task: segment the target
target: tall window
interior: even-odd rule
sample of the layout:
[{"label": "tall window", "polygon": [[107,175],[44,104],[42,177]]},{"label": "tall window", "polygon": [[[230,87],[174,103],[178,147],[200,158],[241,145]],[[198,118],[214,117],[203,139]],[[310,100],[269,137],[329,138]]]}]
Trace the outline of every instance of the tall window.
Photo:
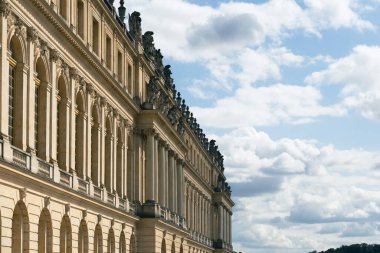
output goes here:
[{"label": "tall window", "polygon": [[35,147],[37,152],[37,156],[43,159],[46,159],[46,150],[48,149],[47,145],[50,145],[46,142],[46,138],[47,124],[46,125],[47,118],[46,114],[47,102],[47,83],[48,79],[45,64],[41,57],[36,61],[36,71],[37,75],[35,78],[35,110],[34,121],[35,130],[34,128],[35,134]]},{"label": "tall window", "polygon": [[12,222],[12,253],[25,253],[29,252],[29,220],[27,210],[25,204],[21,201],[19,201],[16,205],[13,213]]},{"label": "tall window", "polygon": [[83,40],[84,38],[84,5],[83,1],[79,0],[78,0],[77,5],[77,26],[78,34]]},{"label": "tall window", "polygon": [[40,215],[38,227],[38,253],[51,253],[52,251],[52,226],[51,217],[49,212],[48,209],[44,208]]},{"label": "tall window", "polygon": [[78,253],[88,253],[88,232],[87,225],[85,220],[82,220],[79,227],[78,240]]},{"label": "tall window", "polygon": [[24,76],[23,67],[23,53],[21,43],[19,39],[15,36],[13,36],[10,42],[8,50],[9,71],[8,90],[8,134],[11,144],[19,148],[23,148],[23,130],[25,127],[23,117],[24,112],[23,108],[25,101],[22,100],[23,94],[23,74]]},{"label": "tall window", "polygon": [[93,17],[92,28],[92,40],[93,52],[97,55],[99,56],[99,22],[94,18]]},{"label": "tall window", "polygon": [[122,54],[119,50],[118,52],[118,69],[117,67],[118,81],[122,83],[123,83],[122,76],[123,65],[122,62],[123,64]]},{"label": "tall window", "polygon": [[39,106],[39,95],[40,83],[41,85],[40,80],[37,75],[37,77],[35,79],[35,94],[34,99],[35,97],[34,110],[34,132],[35,144],[36,152],[38,156],[40,155],[39,142],[39,136],[38,132],[39,126],[38,127],[39,117],[39,112],[38,114]]},{"label": "tall window", "polygon": [[103,253],[103,240],[101,226],[98,224],[97,224],[95,229],[94,240],[94,253]]},{"label": "tall window", "polygon": [[14,141],[13,143],[14,137],[14,108],[15,88],[15,77],[16,61],[14,58],[14,53],[13,44],[11,41],[10,49],[11,53],[11,57],[9,61],[9,84],[8,82],[9,88],[9,95],[8,120],[8,131],[9,139],[11,144],[14,145]]},{"label": "tall window", "polygon": [[100,134],[99,130],[100,124],[99,126],[98,108],[95,104],[92,109],[91,134],[91,178],[93,182],[96,186],[100,186],[99,173],[99,132]]},{"label": "tall window", "polygon": [[111,65],[112,55],[111,57],[112,47],[111,38],[108,36],[106,36],[106,50],[105,54],[106,66],[107,67],[110,69],[111,69]]},{"label": "tall window", "polygon": [[61,222],[60,231],[60,253],[71,253],[72,251],[72,236],[71,223],[69,217],[66,215],[64,215]]},{"label": "tall window", "polygon": [[131,95],[132,93],[132,68],[130,64],[128,64],[128,91]]},{"label": "tall window", "polygon": [[66,138],[68,129],[66,129],[67,115],[67,106],[66,85],[64,79],[61,75],[58,80],[58,84],[57,105],[57,159],[59,168],[65,171],[67,166],[66,161],[67,155],[66,142],[67,142]]}]

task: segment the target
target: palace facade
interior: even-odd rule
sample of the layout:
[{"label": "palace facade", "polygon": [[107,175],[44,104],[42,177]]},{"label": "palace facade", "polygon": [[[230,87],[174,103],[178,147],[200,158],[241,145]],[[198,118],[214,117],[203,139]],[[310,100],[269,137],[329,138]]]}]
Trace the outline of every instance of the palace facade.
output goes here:
[{"label": "palace facade", "polygon": [[214,140],[208,140],[174,84],[169,65],[164,66],[162,52],[154,47],[153,32],[142,33],[140,13],[134,12],[128,16],[128,25],[124,24],[126,9],[122,0],[118,9],[113,6],[113,0],[0,0],[1,77],[0,108],[0,253],[54,252],[67,253],[107,252],[170,253],[189,252],[193,253],[232,252],[231,229],[232,206],[231,191],[224,175],[223,158]]}]

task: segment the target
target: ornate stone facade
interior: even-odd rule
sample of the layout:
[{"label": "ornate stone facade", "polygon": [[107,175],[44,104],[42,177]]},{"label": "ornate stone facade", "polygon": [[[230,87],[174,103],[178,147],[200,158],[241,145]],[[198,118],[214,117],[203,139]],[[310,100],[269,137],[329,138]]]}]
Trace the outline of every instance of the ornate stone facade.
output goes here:
[{"label": "ornate stone facade", "polygon": [[214,141],[208,140],[174,84],[169,66],[164,66],[162,52],[154,47],[153,32],[142,33],[140,13],[134,12],[129,15],[128,26],[124,22],[126,9],[123,0],[117,11],[113,6],[113,0],[0,0],[1,77],[0,112],[0,253],[53,252],[68,253],[103,252],[116,253],[189,252],[193,253],[232,252],[231,231],[232,200],[231,191],[224,175],[223,158]]}]

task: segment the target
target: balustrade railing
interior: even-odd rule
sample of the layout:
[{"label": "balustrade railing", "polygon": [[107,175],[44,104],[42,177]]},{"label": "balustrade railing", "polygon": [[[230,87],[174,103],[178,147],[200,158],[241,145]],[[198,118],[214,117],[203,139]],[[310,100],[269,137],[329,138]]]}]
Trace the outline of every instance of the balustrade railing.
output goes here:
[{"label": "balustrade railing", "polygon": [[102,200],[102,190],[101,188],[94,185],[93,187],[94,189],[94,197],[100,200]]},{"label": "balustrade railing", "polygon": [[69,173],[65,171],[61,170],[60,171],[60,183],[68,187],[72,187],[73,186],[73,182],[72,175]]},{"label": "balustrade railing", "polygon": [[127,209],[126,208],[126,205],[127,201],[121,197],[119,197],[119,208],[123,210]]},{"label": "balustrade railing", "polygon": [[87,194],[88,192],[88,182],[78,177],[78,190],[83,193]]},{"label": "balustrade railing", "polygon": [[134,214],[136,213],[136,204],[131,202],[129,202],[129,213]]},{"label": "balustrade railing", "polygon": [[107,192],[107,202],[112,205],[116,204],[115,203],[115,195],[111,193]]},{"label": "balustrade railing", "polygon": [[31,158],[30,154],[27,153],[13,146],[12,145],[13,155],[13,163],[19,166],[24,168],[29,169],[31,168]]},{"label": "balustrade railing", "polygon": [[53,178],[53,166],[50,164],[40,159],[37,159],[38,163],[38,174],[41,176],[48,178]]}]

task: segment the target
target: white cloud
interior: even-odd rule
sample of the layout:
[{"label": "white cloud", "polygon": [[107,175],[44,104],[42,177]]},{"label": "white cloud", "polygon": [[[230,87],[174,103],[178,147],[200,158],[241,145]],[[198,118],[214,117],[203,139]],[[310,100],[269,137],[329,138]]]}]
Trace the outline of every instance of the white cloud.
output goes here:
[{"label": "white cloud", "polygon": [[205,5],[199,5],[180,0],[163,1],[159,0],[132,0],[127,3],[128,11],[137,10],[142,13],[142,23],[144,30],[154,30],[156,43],[162,50],[164,55],[182,61],[191,61],[203,59],[208,60],[238,51],[243,47],[249,47],[261,45],[268,39],[279,41],[296,30],[302,30],[310,34],[321,36],[320,31],[327,29],[350,28],[360,30],[375,28],[370,22],[362,19],[358,13],[361,5],[359,1],[351,0],[344,1],[338,0],[304,0],[304,8],[294,0],[272,0],[259,4],[234,1],[221,4],[215,8]]},{"label": "white cloud", "polygon": [[375,46],[360,45],[355,47],[349,55],[337,60],[329,65],[327,69],[318,72],[314,72],[305,79],[306,84],[319,85],[338,84],[342,85],[342,89],[341,94],[344,105],[349,108],[356,108],[361,112],[364,117],[377,120],[380,120],[380,83],[379,79],[380,67],[380,46]]},{"label": "white cloud", "polygon": [[340,116],[345,114],[344,110],[338,106],[323,106],[319,104],[323,96],[317,88],[309,86],[299,86],[278,84],[273,86],[255,88],[251,87],[245,87],[237,89],[234,96],[217,100],[214,106],[209,108],[193,107],[191,109],[197,116],[198,121],[203,127],[225,128],[229,128],[247,126],[260,126],[275,125],[281,123],[299,124],[313,121],[315,117],[324,116]]},{"label": "white cloud", "polygon": [[[252,128],[248,127],[234,130],[219,136],[212,136],[217,142],[225,157],[226,171],[227,178],[232,182],[232,194],[237,205],[234,214],[234,238],[237,243],[235,249],[250,252],[254,248],[256,252],[307,252],[316,249],[322,250],[332,247],[337,247],[342,244],[361,243],[364,236],[367,243],[378,241],[380,221],[380,189],[378,182],[380,178],[374,169],[380,161],[380,153],[367,151],[362,149],[338,149],[331,145],[321,146],[314,140],[284,139],[274,140],[264,132],[259,132]],[[279,163],[282,171],[267,171],[273,166],[278,166]]]}]

